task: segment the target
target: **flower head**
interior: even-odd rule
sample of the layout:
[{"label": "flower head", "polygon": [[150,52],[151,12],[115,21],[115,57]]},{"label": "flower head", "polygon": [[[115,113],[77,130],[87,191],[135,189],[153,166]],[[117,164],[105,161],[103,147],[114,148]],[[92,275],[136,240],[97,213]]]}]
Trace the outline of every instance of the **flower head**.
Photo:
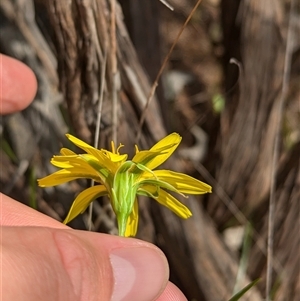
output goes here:
[{"label": "flower head", "polygon": [[137,231],[138,219],[138,207],[137,196],[142,195],[150,197],[154,199],[159,203],[165,206],[182,218],[187,218],[192,215],[189,209],[175,198],[170,192],[182,194],[202,194],[211,192],[211,186],[185,174],[167,170],[156,170],[156,168],[167,160],[173,153],[181,141],[181,137],[176,133],[172,133],[161,140],[150,149],[140,151],[136,145],[136,153],[132,160],[127,160],[127,154],[121,155],[119,152],[121,145],[116,149],[112,141],[112,151],[102,149],[98,150],[75,137],[67,133],[67,138],[86,153],[82,154],[77,154],[67,148],[61,148],[60,155],[52,157],[51,162],[54,166],[62,169],[50,175],[38,180],[39,186],[44,187],[53,186],[81,178],[87,178],[91,179],[100,184],[86,189],[79,194],[74,201],[64,223],[68,223],[78,215],[84,212],[90,203],[101,196],[107,195],[110,199],[112,206],[117,218],[119,231],[119,235],[124,236],[135,236]]}]

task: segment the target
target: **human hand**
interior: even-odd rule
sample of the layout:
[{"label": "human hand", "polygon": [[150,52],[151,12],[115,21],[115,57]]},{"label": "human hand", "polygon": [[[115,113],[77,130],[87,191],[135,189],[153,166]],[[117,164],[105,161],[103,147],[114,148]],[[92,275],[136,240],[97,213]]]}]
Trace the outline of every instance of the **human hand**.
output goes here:
[{"label": "human hand", "polygon": [[[1,295],[3,301],[18,300],[42,301],[53,300],[90,301],[94,300],[109,301],[185,301],[186,299],[178,288],[168,281],[169,271],[167,260],[161,251],[153,245],[136,239],[132,239],[84,231],[73,230],[66,226],[2,194],[0,198],[1,252]],[[0,54],[0,114],[6,114],[23,109],[31,102],[36,92],[37,84],[34,74],[26,65],[6,56]]]}]

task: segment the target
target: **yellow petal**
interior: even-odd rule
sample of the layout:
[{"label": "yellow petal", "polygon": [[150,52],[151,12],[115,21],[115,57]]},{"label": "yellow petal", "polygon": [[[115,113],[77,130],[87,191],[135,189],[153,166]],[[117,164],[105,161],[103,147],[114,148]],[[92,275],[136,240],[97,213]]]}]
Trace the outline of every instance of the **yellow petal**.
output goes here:
[{"label": "yellow petal", "polygon": [[[172,211],[177,215],[180,217],[186,219],[193,215],[192,214],[190,210],[173,196],[162,189],[157,190],[157,187],[150,185],[144,185],[138,190],[138,194],[145,195],[147,195],[154,198],[157,202],[166,207]],[[154,197],[155,194],[158,194],[158,196]]]},{"label": "yellow petal", "polygon": [[[83,158],[90,158],[96,160],[97,160],[95,157],[89,154],[77,155],[79,154],[76,154],[72,155],[54,155],[51,160],[51,164],[58,167],[65,168],[76,166],[88,166],[87,162],[87,160]],[[66,166],[68,167],[63,167]]]},{"label": "yellow petal", "polygon": [[[92,168],[99,176],[102,180],[103,184],[106,181],[109,176],[113,176],[113,170],[117,168],[110,160],[109,163],[111,163],[106,165],[104,164],[103,164],[99,161],[95,159],[96,158],[92,156],[80,155],[86,162],[90,168]],[[87,170],[89,170],[88,167]]]},{"label": "yellow petal", "polygon": [[146,150],[135,153],[137,154],[133,157],[132,161],[135,163],[147,166],[148,167],[151,162],[151,161],[155,160],[156,157],[161,156],[162,156],[163,153],[158,151],[151,151]]},{"label": "yellow petal", "polygon": [[76,153],[66,148],[62,148],[60,151],[60,154],[66,156],[72,155],[76,155]]},{"label": "yellow petal", "polygon": [[[51,162],[51,164],[59,168],[71,168],[74,166],[79,164],[78,161],[79,156],[75,154],[76,155],[70,156],[53,156],[53,157],[50,162]],[[82,159],[79,160],[83,161]]]},{"label": "yellow petal", "polygon": [[161,140],[152,147],[149,151],[157,151],[162,152],[164,153],[160,155],[153,159],[150,163],[146,164],[146,166],[150,169],[154,169],[163,163],[171,156],[178,146],[182,139],[180,135],[176,133],[172,133]]},{"label": "yellow petal", "polygon": [[125,237],[134,237],[136,234],[137,233],[138,221],[139,216],[138,215],[138,203],[137,198],[134,203],[133,209],[131,213],[128,218],[127,224],[126,226]]},{"label": "yellow petal", "polygon": [[101,149],[101,152],[105,154],[112,162],[121,163],[125,162],[128,156],[127,154],[120,155],[119,153],[114,153],[104,149]]},{"label": "yellow petal", "polygon": [[[158,179],[159,180],[166,182],[170,184],[182,193],[191,194],[201,194],[210,193],[212,192],[212,188],[211,186],[192,177],[182,173],[175,172],[168,170],[155,170],[153,172]],[[145,176],[149,176],[147,175],[145,174]]]},{"label": "yellow petal", "polygon": [[101,165],[105,165],[109,164],[110,160],[109,158],[104,155],[101,151],[93,147],[79,139],[74,136],[70,135],[71,134],[66,134],[67,138],[74,144],[89,154],[95,157],[99,161]]},{"label": "yellow petal", "polygon": [[93,174],[85,173],[87,172],[83,171],[74,169],[73,171],[63,169],[41,179],[37,179],[39,187],[49,187],[58,185],[74,180],[81,178],[87,178],[95,180],[96,182],[100,182],[100,177]]},{"label": "yellow petal", "polygon": [[[182,196],[186,197],[185,195],[169,183],[162,181],[157,178],[153,176],[146,179],[145,178],[145,172],[139,180],[139,184],[141,188],[142,187],[145,185],[149,185],[157,187],[157,189],[162,188],[170,191],[175,192],[182,195]],[[143,179],[143,180],[140,179],[144,178]]]},{"label": "yellow petal", "polygon": [[89,204],[97,198],[101,196],[107,195],[108,193],[105,186],[103,185],[97,185],[86,189],[79,194],[74,201],[72,205],[66,218],[63,223],[65,224],[71,221],[72,220],[77,216],[85,211]]},{"label": "yellow petal", "polygon": [[62,168],[68,169],[75,168],[79,168],[83,170],[86,170],[86,173],[90,174],[99,175],[99,172],[102,176],[107,177],[110,172],[111,169],[115,169],[118,167],[115,164],[110,161],[108,163],[110,164],[105,165],[98,160],[95,156],[88,154],[81,154],[83,155],[61,156],[53,156],[50,163],[57,167]]}]

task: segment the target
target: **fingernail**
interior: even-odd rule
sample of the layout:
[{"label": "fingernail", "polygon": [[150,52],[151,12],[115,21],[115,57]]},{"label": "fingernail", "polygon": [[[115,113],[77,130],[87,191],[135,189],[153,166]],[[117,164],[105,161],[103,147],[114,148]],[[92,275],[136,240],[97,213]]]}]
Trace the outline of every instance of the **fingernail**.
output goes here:
[{"label": "fingernail", "polygon": [[116,249],[111,252],[110,259],[114,276],[114,287],[111,301],[143,301],[154,300],[163,290],[168,280],[168,264],[163,254],[158,250],[142,247],[135,247],[137,248]]}]

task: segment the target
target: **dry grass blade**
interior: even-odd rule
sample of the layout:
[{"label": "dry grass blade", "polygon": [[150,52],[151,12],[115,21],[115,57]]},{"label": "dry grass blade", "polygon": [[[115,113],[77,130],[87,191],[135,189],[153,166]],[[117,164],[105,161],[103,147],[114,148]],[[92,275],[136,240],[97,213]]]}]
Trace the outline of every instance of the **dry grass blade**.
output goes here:
[{"label": "dry grass blade", "polygon": [[290,6],[288,29],[286,44],[285,59],[284,63],[283,78],[281,93],[278,106],[278,110],[276,126],[275,138],[273,154],[271,170],[271,176],[270,195],[269,204],[268,227],[268,240],[267,255],[266,288],[266,301],[269,301],[271,297],[272,283],[272,271],[274,263],[273,253],[274,237],[275,200],[276,186],[277,175],[276,173],[277,167],[277,163],[279,159],[280,149],[280,141],[282,124],[282,120],[284,105],[288,90],[288,85],[290,77],[291,64],[294,40],[292,36],[293,29],[294,25],[292,22],[292,14],[296,7],[296,1],[292,0]]},{"label": "dry grass blade", "polygon": [[167,1],[163,0],[158,0],[168,8],[173,11],[174,9]]}]

